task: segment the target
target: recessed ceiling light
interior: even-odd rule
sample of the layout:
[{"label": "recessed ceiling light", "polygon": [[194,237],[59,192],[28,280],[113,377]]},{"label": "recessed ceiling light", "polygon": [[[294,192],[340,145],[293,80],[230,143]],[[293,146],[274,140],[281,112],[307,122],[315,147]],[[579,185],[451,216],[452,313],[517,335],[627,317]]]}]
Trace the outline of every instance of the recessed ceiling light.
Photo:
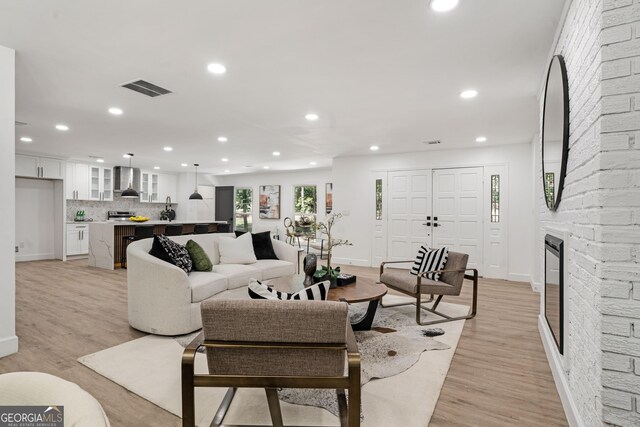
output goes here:
[{"label": "recessed ceiling light", "polygon": [[379,150],[379,146],[373,145],[371,147],[370,145],[370,149],[371,151],[375,151]]},{"label": "recessed ceiling light", "polygon": [[166,146],[162,149],[165,151],[169,152],[173,150],[173,148],[168,146]]},{"label": "recessed ceiling light", "polygon": [[226,68],[224,65],[217,63],[210,63],[212,64],[208,64],[207,68],[210,73],[218,75],[221,75],[226,73]]},{"label": "recessed ceiling light", "polygon": [[269,169],[269,166],[265,166],[262,168],[266,169]]},{"label": "recessed ceiling light", "polygon": [[100,163],[104,163],[104,159],[100,158],[99,158],[95,160],[97,161],[96,162]]},{"label": "recessed ceiling light", "polygon": [[161,168],[158,166],[154,166],[155,171],[156,170],[159,170]]},{"label": "recessed ceiling light", "polygon": [[308,163],[313,166],[318,164],[316,163],[318,162],[311,161],[313,162]]},{"label": "recessed ceiling light", "polygon": [[182,168],[183,167],[187,167],[189,165],[186,163],[181,163]]},{"label": "recessed ceiling light", "polygon": [[132,156],[128,154],[123,154],[123,158],[129,158]]},{"label": "recessed ceiling light", "polygon": [[458,5],[459,1],[460,0],[431,0],[430,6],[432,10],[436,11],[437,12],[445,12],[449,11],[453,9]]},{"label": "recessed ceiling light", "polygon": [[281,155],[282,154],[278,151],[274,151],[272,154],[273,156],[277,156],[276,157]]},{"label": "recessed ceiling light", "polygon": [[224,136],[221,136],[217,138],[218,142],[222,142],[223,143],[228,141],[228,138]]},{"label": "recessed ceiling light", "polygon": [[488,141],[487,140],[487,138],[483,136],[479,136],[481,137],[477,137],[475,141],[480,143]]},{"label": "recessed ceiling light", "polygon": [[227,158],[221,158],[221,161],[223,162],[227,162],[230,160]]},{"label": "recessed ceiling light", "polygon": [[470,99],[475,97],[479,94],[478,93],[476,90],[472,89],[467,89],[469,90],[464,90],[464,91],[460,93],[460,97],[464,99]]},{"label": "recessed ceiling light", "polygon": [[108,112],[113,115],[121,115],[123,114],[123,110],[119,108],[116,107],[112,107],[108,109]]},{"label": "recessed ceiling light", "polygon": [[309,121],[315,121],[319,119],[319,117],[317,114],[313,113],[309,113],[305,115],[305,119]]},{"label": "recessed ceiling light", "polygon": [[65,131],[69,130],[69,127],[66,125],[62,124],[58,124],[54,127],[59,130],[61,131]]},{"label": "recessed ceiling light", "polygon": [[21,136],[20,141],[27,143],[28,143],[32,142],[32,138],[28,137],[22,137]]},{"label": "recessed ceiling light", "polygon": [[230,172],[230,170],[226,170],[223,172],[228,173]]}]

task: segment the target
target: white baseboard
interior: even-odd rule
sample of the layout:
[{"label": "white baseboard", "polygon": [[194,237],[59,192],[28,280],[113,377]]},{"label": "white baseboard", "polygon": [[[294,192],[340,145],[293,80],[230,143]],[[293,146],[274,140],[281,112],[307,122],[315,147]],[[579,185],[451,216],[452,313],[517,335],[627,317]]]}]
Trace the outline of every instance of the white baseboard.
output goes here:
[{"label": "white baseboard", "polygon": [[570,391],[567,379],[564,373],[561,357],[556,349],[555,341],[550,331],[542,314],[538,316],[538,326],[544,348],[553,376],[556,387],[562,403],[568,424],[572,427],[586,427],[581,418]]},{"label": "white baseboard", "polygon": [[18,343],[19,341],[16,335],[0,339],[0,357],[7,356],[11,354],[17,353],[18,349]]},{"label": "white baseboard", "polygon": [[515,273],[508,273],[508,277],[506,278],[510,281],[525,282],[530,282],[530,276],[529,274]]},{"label": "white baseboard", "polygon": [[532,279],[531,278],[530,283],[531,287],[534,292],[541,293],[542,291],[542,283],[538,282],[536,282]]},{"label": "white baseboard", "polygon": [[16,262],[34,261],[43,260],[48,260],[55,259],[55,255],[52,253],[47,253],[43,254],[26,254],[24,255],[16,254],[15,259]]},{"label": "white baseboard", "polygon": [[332,257],[332,263],[346,265],[350,265],[366,267],[370,267],[371,262],[367,259],[358,259],[344,258]]}]

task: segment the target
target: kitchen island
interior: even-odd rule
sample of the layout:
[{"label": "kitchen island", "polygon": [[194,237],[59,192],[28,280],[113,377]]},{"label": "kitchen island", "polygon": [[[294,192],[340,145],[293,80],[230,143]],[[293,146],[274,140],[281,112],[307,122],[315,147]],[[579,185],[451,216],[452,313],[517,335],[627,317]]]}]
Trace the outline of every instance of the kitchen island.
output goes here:
[{"label": "kitchen island", "polygon": [[120,267],[123,244],[123,237],[134,235],[136,225],[154,225],[154,234],[164,234],[165,227],[170,224],[178,224],[183,225],[183,234],[192,234],[195,224],[209,224],[209,232],[216,232],[219,224],[228,224],[223,221],[179,221],[151,220],[144,222],[136,222],[128,220],[120,221],[106,221],[88,222],[89,226],[89,266],[94,267],[113,270]]}]

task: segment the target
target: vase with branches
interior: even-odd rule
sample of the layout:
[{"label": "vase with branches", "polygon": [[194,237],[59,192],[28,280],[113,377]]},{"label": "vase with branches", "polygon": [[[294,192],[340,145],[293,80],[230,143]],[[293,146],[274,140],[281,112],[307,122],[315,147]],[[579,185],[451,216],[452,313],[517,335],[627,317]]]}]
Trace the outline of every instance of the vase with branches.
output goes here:
[{"label": "vase with branches", "polygon": [[318,222],[317,228],[324,237],[327,243],[327,262],[326,266],[321,266],[316,272],[314,276],[318,281],[325,280],[329,280],[331,284],[331,287],[335,287],[338,274],[340,273],[340,267],[333,268],[331,262],[332,262],[333,248],[340,246],[352,246],[352,243],[348,240],[338,239],[333,236],[333,225],[343,216],[342,213],[337,213],[335,212],[328,215],[324,221]]}]

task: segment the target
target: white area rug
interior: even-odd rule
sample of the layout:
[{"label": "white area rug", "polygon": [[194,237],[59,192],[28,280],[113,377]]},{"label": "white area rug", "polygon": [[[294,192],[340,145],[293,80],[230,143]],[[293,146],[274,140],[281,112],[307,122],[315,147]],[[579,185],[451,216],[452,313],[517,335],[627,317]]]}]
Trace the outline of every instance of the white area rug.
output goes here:
[{"label": "white area rug", "polygon": [[[362,411],[364,415],[363,426],[385,426],[422,427],[428,424],[434,409],[464,325],[464,320],[436,325],[446,332],[436,340],[448,345],[450,349],[424,352],[416,364],[400,374],[387,378],[371,381],[362,387]],[[181,416],[180,360],[183,348],[174,338],[149,335],[81,358],[80,362],[100,374],[177,416]],[[225,424],[271,425],[264,389],[239,389],[225,418]],[[297,405],[281,402],[285,425],[339,426],[339,420],[328,411],[319,407]],[[196,417],[198,426],[208,426],[227,389],[197,388],[196,393]],[[438,308],[443,312],[452,316],[459,316],[468,313],[468,307],[459,305],[442,303]],[[196,373],[206,373],[206,358],[202,353],[196,357]],[[381,310],[397,310],[414,317],[415,310],[414,306],[378,309]],[[397,302],[404,297],[387,296],[383,301],[388,304]],[[428,319],[436,317],[429,313]]]}]

